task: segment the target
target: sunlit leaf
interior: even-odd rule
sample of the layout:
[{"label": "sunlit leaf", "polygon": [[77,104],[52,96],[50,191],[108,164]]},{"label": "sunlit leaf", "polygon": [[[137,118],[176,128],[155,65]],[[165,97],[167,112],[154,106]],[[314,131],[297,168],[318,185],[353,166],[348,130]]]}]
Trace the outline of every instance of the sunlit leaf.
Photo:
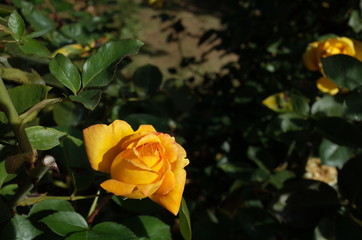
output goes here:
[{"label": "sunlit leaf", "polygon": [[36,228],[31,224],[30,220],[27,219],[25,215],[15,215],[8,224],[5,228],[1,235],[1,239],[7,239],[26,240],[30,240],[34,239],[43,232],[41,231]]},{"label": "sunlit leaf", "polygon": [[82,81],[83,87],[100,86],[104,86],[108,84],[112,79],[107,78],[105,73],[110,66],[115,63],[121,60],[125,57],[131,55],[136,54],[143,43],[137,40],[121,40],[119,41],[106,43],[93,55],[88,59],[83,66]]},{"label": "sunlit leaf", "polygon": [[33,205],[29,213],[29,215],[30,215],[43,211],[47,210],[58,211],[74,211],[73,207],[72,206],[69,201],[63,200],[59,200],[53,199],[55,200],[45,200],[40,202]]},{"label": "sunlit leaf", "polygon": [[60,143],[59,139],[64,136],[66,135],[66,133],[58,131],[54,129],[40,126],[33,126],[25,129],[28,136],[29,140],[35,149],[42,150],[47,150],[52,148],[60,144]]},{"label": "sunlit leaf", "polygon": [[80,75],[76,67],[67,57],[62,54],[58,54],[50,61],[49,66],[50,72],[63,84],[72,91],[74,95],[76,95],[81,86],[81,80]]},{"label": "sunlit leaf", "polygon": [[23,20],[19,13],[16,11],[14,11],[10,16],[8,20],[8,25],[9,29],[13,32],[13,37],[18,41],[24,34],[25,25]]},{"label": "sunlit leaf", "polygon": [[326,139],[324,139],[321,144],[319,148],[319,155],[323,164],[331,166],[333,166],[341,168],[344,164],[345,162],[349,160],[353,152],[353,149],[345,146],[341,146],[330,141]]},{"label": "sunlit leaf", "polygon": [[31,54],[36,55],[42,57],[48,57],[50,54],[49,50],[44,46],[44,44],[37,40],[31,38],[25,37],[22,39],[22,43],[19,46],[19,47],[23,52],[27,54]]},{"label": "sunlit leaf", "polygon": [[61,211],[50,215],[42,219],[41,218],[41,222],[45,223],[51,230],[59,235],[64,236],[65,236],[71,233],[88,229],[88,225],[85,219],[79,214],[75,212],[71,211]]}]

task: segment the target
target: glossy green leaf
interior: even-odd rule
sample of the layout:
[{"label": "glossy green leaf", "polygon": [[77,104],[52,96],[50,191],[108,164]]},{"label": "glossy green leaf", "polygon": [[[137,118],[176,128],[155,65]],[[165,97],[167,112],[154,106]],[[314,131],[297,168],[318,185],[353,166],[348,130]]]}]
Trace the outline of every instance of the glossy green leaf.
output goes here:
[{"label": "glossy green leaf", "polygon": [[129,228],[139,237],[144,237],[141,239],[148,240],[171,240],[170,227],[157,218],[149,216],[138,216],[138,217],[131,219],[130,219],[124,224]]},{"label": "glossy green leaf", "polygon": [[346,55],[334,55],[329,57],[321,59],[323,70],[327,77],[335,83],[338,87],[343,88],[353,89],[362,85],[362,62],[353,57]]},{"label": "glossy green leaf", "polygon": [[160,89],[159,88],[162,82],[162,74],[160,70],[155,66],[150,64],[141,67],[136,70],[133,77],[133,81],[137,91],[140,96],[145,96],[150,95],[156,92]]},{"label": "glossy green leaf", "polygon": [[324,139],[321,144],[319,148],[319,155],[323,164],[326,165],[333,166],[341,168],[344,164],[346,162],[349,160],[353,152],[353,149],[349,147],[343,146],[341,146],[330,141],[326,139]]},{"label": "glossy green leaf", "polygon": [[50,88],[43,85],[31,84],[33,85],[24,85],[12,88],[8,90],[9,95],[19,115],[20,114],[24,112],[29,109],[36,104],[45,99]]},{"label": "glossy green leaf", "polygon": [[76,232],[88,229],[88,225],[85,219],[79,214],[75,212],[71,211],[61,211],[50,215],[42,219],[41,222],[45,223],[52,231],[59,235],[64,236],[65,236],[73,232]]},{"label": "glossy green leaf", "polygon": [[63,200],[57,200],[53,199],[55,200],[45,200],[40,202],[33,205],[29,213],[29,215],[30,215],[43,211],[47,210],[58,211],[74,211],[73,207],[72,206],[69,201]]},{"label": "glossy green leaf", "polygon": [[315,115],[333,117],[342,117],[345,111],[345,107],[342,103],[337,101],[338,100],[334,97],[329,95],[326,95],[321,98],[317,99],[312,106],[311,111],[312,114]]},{"label": "glossy green leaf", "polygon": [[11,31],[12,31],[14,39],[15,39],[18,41],[24,34],[25,26],[24,21],[20,15],[17,11],[14,11],[10,16],[8,20],[8,26]]},{"label": "glossy green leaf", "polygon": [[180,226],[180,231],[182,235],[185,240],[190,240],[192,239],[192,235],[191,222],[189,213],[188,209],[187,204],[184,198],[182,198],[182,201],[179,214]]},{"label": "glossy green leaf", "polygon": [[48,57],[50,54],[49,50],[44,46],[44,44],[37,40],[31,38],[25,37],[23,38],[22,39],[22,44],[19,45],[19,47],[23,52],[27,54],[31,54],[42,57]]},{"label": "glossy green leaf", "polygon": [[30,23],[31,27],[36,31],[41,31],[54,29],[56,25],[55,23],[42,12],[36,8],[36,6],[30,3],[25,1],[21,1],[21,11],[26,20]]},{"label": "glossy green leaf", "polygon": [[76,95],[81,86],[81,78],[77,68],[67,57],[62,54],[58,54],[50,61],[49,66],[50,72],[63,84],[72,91],[74,95]]},{"label": "glossy green leaf", "polygon": [[111,42],[107,43],[100,48],[99,48],[97,52],[88,59],[83,66],[82,81],[83,87],[100,86],[105,86],[112,80],[108,78],[105,78],[105,74],[108,68],[113,64],[120,61],[125,57],[131,55],[136,54],[143,43],[137,40],[119,40],[121,41]]},{"label": "glossy green leaf", "polygon": [[15,217],[11,219],[11,220],[2,233],[1,238],[1,239],[28,240],[32,240],[42,233],[43,232],[39,230],[32,225],[31,222],[27,219],[25,215],[15,215]]},{"label": "glossy green leaf", "polygon": [[40,126],[33,126],[25,129],[26,132],[28,136],[29,140],[35,149],[40,150],[47,150],[52,148],[60,144],[59,138],[66,136],[67,134],[54,129]]},{"label": "glossy green leaf", "polygon": [[74,101],[82,104],[88,109],[93,110],[98,104],[101,98],[101,90],[97,89],[90,89],[92,90],[87,90],[82,92],[76,96],[70,96],[69,98]]},{"label": "glossy green leaf", "polygon": [[78,240],[80,239],[85,240],[105,240],[103,239],[112,240],[134,240],[139,239],[141,238],[137,238],[135,234],[126,227],[123,225],[113,222],[103,222],[94,226],[91,230],[87,231],[78,232],[71,234],[68,238],[67,236],[66,240]]}]

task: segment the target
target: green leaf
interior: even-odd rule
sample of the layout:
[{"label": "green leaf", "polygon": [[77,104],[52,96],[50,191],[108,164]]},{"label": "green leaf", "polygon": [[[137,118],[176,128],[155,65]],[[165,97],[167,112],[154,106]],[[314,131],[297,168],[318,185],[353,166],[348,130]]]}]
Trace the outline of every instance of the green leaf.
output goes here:
[{"label": "green leaf", "polygon": [[133,80],[137,91],[140,96],[145,96],[150,95],[156,92],[160,89],[159,88],[162,82],[162,74],[160,70],[155,66],[150,64],[141,67],[136,70],[133,77]]},{"label": "green leaf", "polygon": [[34,227],[31,223],[26,217],[25,215],[15,215],[15,216],[9,223],[5,228],[1,236],[1,239],[26,240],[32,240],[36,237],[42,233],[43,232]]},{"label": "green leaf", "polygon": [[81,80],[80,75],[76,67],[67,57],[62,54],[58,54],[50,61],[49,66],[50,72],[63,84],[72,91],[75,96],[79,90],[81,86]]},{"label": "green leaf", "polygon": [[40,150],[47,150],[52,148],[60,144],[59,139],[67,134],[54,129],[40,126],[33,126],[25,129],[26,132],[28,136],[29,140],[35,149]]},{"label": "green leaf", "polygon": [[143,237],[146,240],[171,240],[170,227],[157,218],[149,216],[139,216],[137,217],[129,220],[124,224],[128,227],[139,237]]},{"label": "green leaf", "polygon": [[101,90],[97,89],[93,89],[91,90],[87,90],[80,93],[79,95],[75,96],[70,96],[69,98],[73,101],[75,101],[81,103],[88,109],[93,110],[98,104],[101,98]]},{"label": "green leaf", "polygon": [[2,187],[3,183],[7,183],[5,182],[9,181],[15,177],[16,177],[16,174],[8,174],[6,170],[5,163],[5,161],[1,161],[0,164],[0,188]]},{"label": "green leaf", "polygon": [[13,36],[15,40],[19,41],[20,38],[24,35],[24,31],[25,27],[24,21],[20,15],[17,11],[14,11],[10,16],[8,21],[8,25],[9,29],[13,32],[14,35]]},{"label": "green leaf", "polygon": [[29,213],[29,215],[30,215],[43,211],[47,210],[58,211],[74,211],[73,207],[72,206],[69,202],[70,201],[62,200],[45,200],[43,201],[42,201],[33,205]]},{"label": "green leaf", "polygon": [[81,234],[82,233],[75,233],[70,236],[67,240],[72,240],[72,239],[76,240],[80,239],[85,240],[102,240],[106,239],[109,240],[127,240],[138,239],[134,233],[129,229],[123,225],[113,222],[103,222],[94,226],[88,233],[85,238],[80,238]]},{"label": "green leaf", "polygon": [[41,31],[54,29],[56,25],[55,23],[42,12],[41,11],[36,9],[34,5],[30,3],[25,1],[21,1],[21,11],[26,20],[30,23],[31,27],[36,31]]},{"label": "green leaf", "polygon": [[282,141],[290,141],[305,138],[308,134],[308,130],[310,125],[308,121],[300,115],[293,113],[286,113],[278,115],[275,119],[273,119],[267,128],[267,133]]},{"label": "green leaf", "polygon": [[182,198],[182,201],[179,214],[180,226],[180,230],[181,234],[185,240],[191,240],[192,238],[191,222],[189,213],[188,208],[186,202],[184,198]]},{"label": "green leaf", "polygon": [[92,38],[90,38],[89,34],[88,34],[84,31],[83,26],[79,23],[73,23],[75,24],[71,24],[63,26],[60,30],[60,32],[64,34],[65,36],[74,40],[78,43],[85,45],[86,45],[92,41]]},{"label": "green leaf", "polygon": [[18,188],[18,184],[9,184],[7,185],[6,185],[0,189],[0,195],[13,195],[15,194],[15,190]]},{"label": "green leaf", "polygon": [[42,57],[48,57],[50,54],[49,50],[40,42],[37,40],[31,38],[25,37],[23,38],[22,39],[22,44],[19,45],[19,47],[24,53],[29,54],[33,54]]},{"label": "green leaf", "polygon": [[312,106],[311,111],[313,115],[325,116],[332,117],[342,117],[344,113],[345,109],[345,108],[342,103],[338,102],[336,98],[332,96],[328,95],[326,95],[316,101]]},{"label": "green leaf", "polygon": [[41,222],[45,223],[52,231],[59,235],[64,236],[65,236],[73,232],[76,232],[88,229],[88,225],[85,219],[79,214],[75,212],[71,211],[61,211],[50,215],[42,219]]},{"label": "green leaf", "polygon": [[97,52],[88,59],[83,66],[83,70],[82,77],[83,88],[89,86],[87,87],[96,86],[104,86],[108,84],[111,80],[108,78],[104,78],[106,72],[109,67],[113,64],[121,60],[125,57],[131,55],[136,54],[143,43],[137,40],[119,40],[121,41],[111,42],[107,43],[100,48],[99,48]]},{"label": "green leaf", "polygon": [[345,97],[345,104],[346,108],[345,113],[346,118],[347,118],[354,121],[361,121],[362,119],[362,100],[361,102],[362,97],[362,93],[358,91],[356,92],[352,92]]},{"label": "green leaf", "polygon": [[323,164],[326,165],[333,166],[341,168],[344,164],[346,162],[349,160],[353,152],[353,149],[345,146],[341,146],[330,141],[324,138],[319,148],[319,155]]},{"label": "green leaf", "polygon": [[43,85],[38,85],[34,84],[32,85],[24,85],[12,88],[8,90],[9,95],[19,115],[20,114],[24,112],[32,107],[36,104],[45,99],[50,88]]},{"label": "green leaf", "polygon": [[53,117],[58,126],[75,126],[79,124],[83,117],[85,113],[85,112],[84,108],[78,106],[72,102],[61,102],[54,105]]},{"label": "green leaf", "polygon": [[334,55],[329,57],[321,59],[323,70],[327,77],[336,84],[339,88],[347,88],[353,90],[353,89],[362,85],[362,62],[353,57],[346,55]]}]

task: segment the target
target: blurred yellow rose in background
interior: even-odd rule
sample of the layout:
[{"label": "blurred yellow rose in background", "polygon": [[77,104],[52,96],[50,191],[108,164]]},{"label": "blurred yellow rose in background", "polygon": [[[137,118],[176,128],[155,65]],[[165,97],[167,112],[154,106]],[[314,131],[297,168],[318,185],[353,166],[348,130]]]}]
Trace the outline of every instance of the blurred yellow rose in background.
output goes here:
[{"label": "blurred yellow rose in background", "polygon": [[330,56],[338,54],[342,54],[352,56],[362,61],[362,54],[361,52],[362,48],[362,44],[361,42],[344,37],[338,37],[336,38],[330,38],[323,41],[318,41],[310,43],[307,48],[303,56],[303,60],[305,65],[309,70],[314,71],[322,71],[321,59]]},{"label": "blurred yellow rose in background", "polygon": [[340,90],[336,84],[330,80],[324,75],[322,66],[321,59],[334,55],[341,54],[348,55],[356,58],[362,62],[362,43],[356,40],[351,39],[344,37],[337,37],[335,38],[330,38],[322,41],[318,41],[310,43],[307,48],[303,56],[303,61],[305,65],[309,70],[314,71],[320,71],[323,76],[317,80],[317,88],[321,91],[333,95],[337,94]]},{"label": "blurred yellow rose in background", "polygon": [[100,186],[113,194],[123,196],[127,198],[139,199],[148,197],[168,210],[175,215],[178,213],[180,206],[186,179],[186,172],[183,168],[189,164],[185,151],[180,145],[176,143],[174,138],[167,134],[156,132],[152,125],[141,125],[135,132],[127,122],[118,120],[109,125],[99,124],[91,126],[83,130],[84,142],[89,161],[93,169],[110,174],[111,179],[104,181]]}]

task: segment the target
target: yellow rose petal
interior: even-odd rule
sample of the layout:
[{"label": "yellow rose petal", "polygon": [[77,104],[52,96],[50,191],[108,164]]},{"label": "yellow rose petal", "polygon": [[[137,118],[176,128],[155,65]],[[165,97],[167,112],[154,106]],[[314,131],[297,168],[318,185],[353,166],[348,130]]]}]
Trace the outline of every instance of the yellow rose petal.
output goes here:
[{"label": "yellow rose petal", "polygon": [[111,168],[111,176],[112,178],[126,183],[138,185],[141,184],[147,184],[151,183],[155,181],[159,178],[159,174],[140,162],[138,159],[125,159],[121,153],[114,161]]},{"label": "yellow rose petal", "polygon": [[151,200],[159,204],[175,215],[177,215],[178,214],[181,203],[182,195],[184,190],[184,186],[186,181],[186,171],[183,169],[178,169],[178,170],[174,172],[175,178],[175,186],[168,194],[162,195],[164,194],[159,194],[158,191],[150,197]]},{"label": "yellow rose petal", "polygon": [[129,184],[128,184],[112,179],[102,182],[100,186],[104,189],[116,195],[124,196],[126,197],[131,194],[135,187],[135,185]]},{"label": "yellow rose petal", "polygon": [[120,150],[121,141],[124,137],[129,135],[133,133],[131,126],[127,123],[121,120],[117,120],[108,126],[103,124],[99,124],[91,126],[83,130],[84,142],[89,161],[93,169],[103,172],[110,173],[110,169],[113,159],[119,154]]},{"label": "yellow rose petal", "polygon": [[326,77],[322,77],[317,80],[317,86],[319,90],[323,92],[328,93],[331,95],[334,95],[338,93],[339,91],[339,89],[337,85]]},{"label": "yellow rose petal", "polygon": [[135,133],[144,132],[156,132],[155,128],[151,125],[140,125],[139,127],[135,132]]},{"label": "yellow rose petal", "polygon": [[137,188],[143,195],[148,197],[153,194],[157,191],[161,184],[161,181],[158,181],[152,184],[144,185],[138,185]]},{"label": "yellow rose petal", "polygon": [[175,188],[176,182],[174,173],[171,171],[167,171],[164,176],[162,183],[157,191],[157,194],[164,195],[168,194],[169,192]]},{"label": "yellow rose petal", "polygon": [[306,51],[303,55],[303,61],[306,67],[311,71],[315,71],[319,70],[319,60],[317,48],[318,48],[319,42],[313,42],[309,44]]}]

